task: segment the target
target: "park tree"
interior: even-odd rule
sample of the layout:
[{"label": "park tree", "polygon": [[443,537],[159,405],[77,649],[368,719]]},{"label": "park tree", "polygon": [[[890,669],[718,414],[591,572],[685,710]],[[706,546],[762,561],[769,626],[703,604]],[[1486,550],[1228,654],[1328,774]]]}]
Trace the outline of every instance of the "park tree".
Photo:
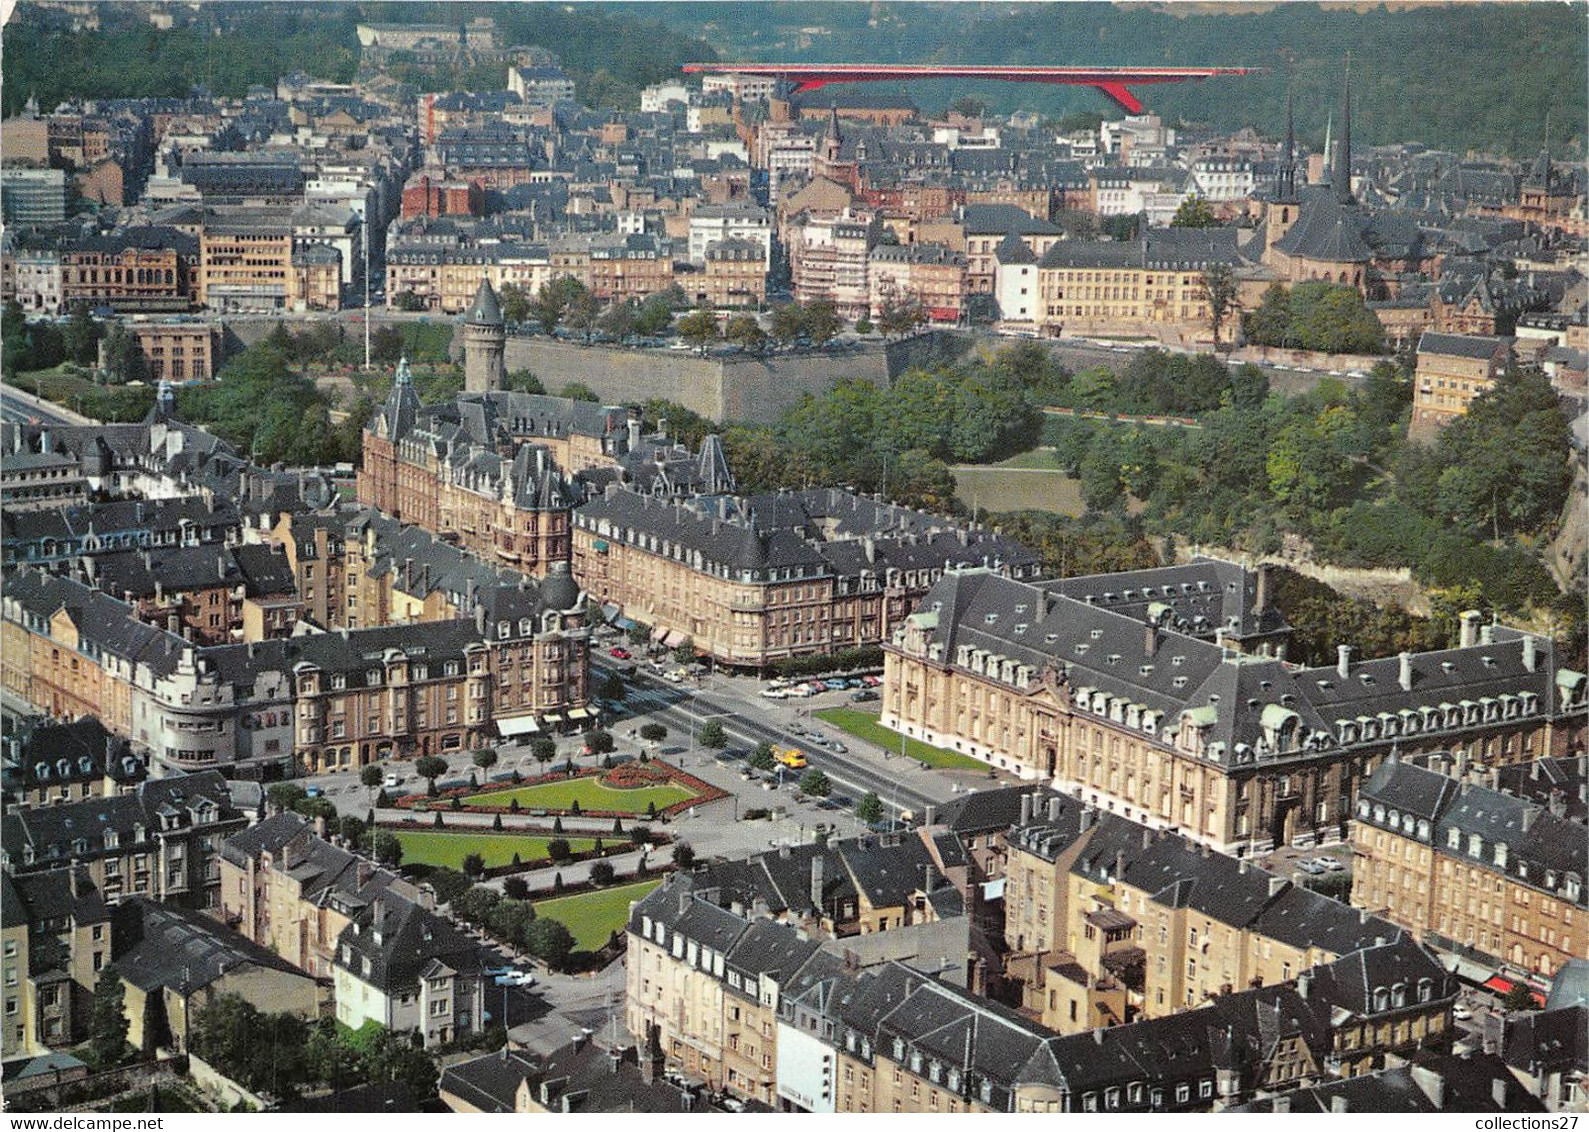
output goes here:
[{"label": "park tree", "polygon": [[95,1067],[102,1070],[111,1068],[121,1063],[131,1050],[127,1040],[130,1026],[124,1007],[125,988],[120,974],[112,968],[105,968],[101,972],[94,989],[91,1006],[89,1051]]},{"label": "park tree", "polygon": [[372,834],[371,845],[373,854],[379,863],[390,868],[396,868],[401,865],[403,853],[401,842],[396,835],[384,830],[377,830]]},{"label": "park tree", "polygon": [[544,394],[546,390],[543,384],[536,374],[527,369],[512,371],[506,375],[504,387],[506,390],[531,394]]},{"label": "park tree", "polygon": [[558,837],[547,841],[547,854],[549,859],[557,863],[562,863],[571,859],[572,853],[568,839]]},{"label": "park tree", "polygon": [[677,329],[682,340],[705,355],[710,345],[719,338],[719,330],[715,315],[710,309],[700,308],[685,315],[679,319]]},{"label": "park tree", "polygon": [[585,290],[583,285],[570,276],[564,275],[543,285],[527,313],[539,323],[544,334],[551,335],[562,322],[574,294]]},{"label": "park tree", "polygon": [[266,791],[267,800],[271,807],[281,812],[293,811],[308,795],[304,787],[295,782],[280,782],[272,785]]},{"label": "park tree", "polygon": [[620,673],[609,671],[602,679],[598,689],[599,696],[603,699],[611,701],[619,701],[624,698],[626,690],[625,681]]},{"label": "park tree", "polygon": [[724,728],[720,721],[713,719],[703,724],[698,734],[698,740],[703,747],[714,750],[722,749],[728,742],[728,737]]},{"label": "park tree", "polygon": [[593,755],[604,755],[612,752],[615,748],[615,742],[610,732],[602,729],[594,729],[585,735],[585,748]]},{"label": "park tree", "polygon": [[757,745],[750,756],[749,763],[754,769],[765,771],[773,769],[776,764],[773,748],[770,743],[763,741]]},{"label": "park tree", "polygon": [[101,328],[92,316],[89,304],[85,301],[79,301],[72,304],[64,333],[65,350],[68,358],[79,365],[88,366],[96,364]]},{"label": "park tree", "polygon": [[377,1032],[365,1055],[364,1066],[367,1081],[376,1084],[401,1084],[421,1101],[434,1097],[439,1074],[435,1061],[423,1046],[423,1041],[417,1031],[403,1033],[384,1029]]},{"label": "park tree", "polygon": [[1216,351],[1221,345],[1221,331],[1237,297],[1237,287],[1233,271],[1229,264],[1213,263],[1203,272],[1200,281],[1201,294],[1209,309],[1209,319]]},{"label": "park tree", "polygon": [[919,301],[911,299],[898,304],[891,299],[885,302],[880,310],[877,326],[885,338],[908,336],[927,322],[927,315]]},{"label": "park tree", "polygon": [[377,763],[370,763],[360,769],[360,783],[370,792],[380,788],[384,780],[384,774],[382,766]]},{"label": "park tree", "polygon": [[602,312],[597,321],[597,328],[599,332],[615,340],[621,341],[627,338],[633,333],[638,306],[634,299],[615,300]]},{"label": "park tree", "polygon": [[564,968],[575,944],[572,934],[563,922],[548,918],[537,918],[526,930],[524,939],[528,952],[555,970],[560,970]]},{"label": "park tree", "polygon": [[489,772],[492,767],[497,764],[499,758],[498,753],[495,749],[487,747],[475,751],[472,756],[472,763],[484,772]]},{"label": "park tree", "polygon": [[825,300],[820,300],[808,304],[803,311],[802,318],[804,332],[814,346],[822,346],[836,337],[843,325],[843,320],[838,314],[834,304]]},{"label": "park tree", "polygon": [[485,869],[485,863],[482,853],[473,852],[465,855],[462,861],[462,870],[466,877],[475,878],[483,876]]},{"label": "park tree", "polygon": [[529,319],[531,308],[530,299],[519,285],[509,282],[504,284],[498,293],[500,310],[506,323],[513,324],[521,324]]},{"label": "park tree", "polygon": [[868,792],[859,801],[856,806],[856,816],[864,824],[871,825],[881,821],[884,815],[882,803],[878,795],[874,792]]},{"label": "park tree", "polygon": [[739,314],[729,318],[724,328],[724,339],[751,352],[757,352],[765,348],[769,337],[761,328],[756,318],[748,314]]},{"label": "park tree", "polygon": [[696,859],[696,853],[692,846],[686,841],[679,841],[674,844],[671,853],[671,860],[679,869],[686,870],[692,866]]},{"label": "park tree", "polygon": [[599,395],[587,385],[582,382],[572,381],[565,384],[559,392],[559,396],[573,400],[594,403],[598,403],[602,400]]},{"label": "park tree", "polygon": [[569,299],[564,314],[564,320],[571,329],[583,335],[587,343],[593,338],[601,312],[599,301],[588,289],[580,285],[578,289],[570,289]]},{"label": "park tree", "polygon": [[633,319],[633,332],[646,337],[656,338],[664,334],[672,322],[673,314],[667,299],[659,294],[646,299],[640,306]]},{"label": "park tree", "polygon": [[799,787],[802,792],[812,797],[825,797],[829,795],[832,789],[831,782],[824,772],[816,768],[809,768],[800,780]]},{"label": "park tree", "polygon": [[771,315],[770,326],[770,337],[780,348],[786,348],[794,344],[804,331],[804,319],[801,309],[793,304],[786,304],[774,308]]},{"label": "park tree", "polygon": [[666,725],[654,722],[649,722],[639,727],[639,737],[646,742],[658,743],[665,739],[668,733]]},{"label": "park tree", "polygon": [[415,771],[428,782],[427,792],[433,796],[436,791],[435,780],[449,769],[445,759],[434,755],[422,756],[415,761]]},{"label": "park tree", "polygon": [[1207,200],[1197,194],[1182,200],[1170,222],[1170,227],[1179,228],[1210,228],[1220,226],[1220,222],[1213,212]]},{"label": "park tree", "polygon": [[142,351],[135,336],[119,322],[113,324],[105,339],[105,356],[104,379],[108,384],[122,385],[130,382],[147,380],[148,374]]},{"label": "park tree", "polygon": [[527,900],[529,895],[528,882],[522,876],[510,876],[503,880],[503,893],[507,898],[522,901]]},{"label": "park tree", "polygon": [[1532,992],[1526,983],[1520,981],[1512,984],[1503,997],[1502,1006],[1507,1012],[1512,1013],[1538,1010],[1538,1004]]},{"label": "park tree", "polygon": [[538,764],[545,765],[556,759],[557,751],[555,740],[547,736],[538,736],[529,742],[529,752]]},{"label": "park tree", "polygon": [[599,886],[605,886],[611,884],[615,877],[614,867],[610,862],[603,860],[598,860],[591,865],[589,872],[589,878],[592,884]]}]

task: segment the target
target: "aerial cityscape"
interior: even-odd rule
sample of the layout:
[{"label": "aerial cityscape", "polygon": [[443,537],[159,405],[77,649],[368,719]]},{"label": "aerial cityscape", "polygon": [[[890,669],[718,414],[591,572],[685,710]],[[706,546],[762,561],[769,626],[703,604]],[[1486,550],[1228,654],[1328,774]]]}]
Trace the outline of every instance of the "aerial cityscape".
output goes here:
[{"label": "aerial cityscape", "polygon": [[19,0],[0,30],[0,906],[4,1111],[14,1114],[133,1114],[118,1132],[247,1113],[1069,1113],[1589,1113],[1589,104],[1589,7],[1582,3],[584,3]]}]

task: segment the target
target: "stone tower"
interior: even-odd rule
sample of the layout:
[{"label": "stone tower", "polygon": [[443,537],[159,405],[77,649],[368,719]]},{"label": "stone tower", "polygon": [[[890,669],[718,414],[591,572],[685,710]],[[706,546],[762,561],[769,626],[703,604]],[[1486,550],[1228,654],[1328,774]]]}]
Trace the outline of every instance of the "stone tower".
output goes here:
[{"label": "stone tower", "polygon": [[505,355],[506,327],[497,298],[488,280],[482,279],[476,295],[463,319],[464,391],[480,392],[503,389],[505,385]]}]

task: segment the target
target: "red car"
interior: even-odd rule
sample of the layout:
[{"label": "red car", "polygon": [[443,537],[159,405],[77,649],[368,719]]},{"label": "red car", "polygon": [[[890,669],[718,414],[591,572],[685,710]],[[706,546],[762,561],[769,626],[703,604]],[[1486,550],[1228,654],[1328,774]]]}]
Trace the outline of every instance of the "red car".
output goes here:
[{"label": "red car", "polygon": [[625,660],[631,659],[631,653],[627,650],[621,647],[615,647],[610,650],[610,655],[616,659]]}]

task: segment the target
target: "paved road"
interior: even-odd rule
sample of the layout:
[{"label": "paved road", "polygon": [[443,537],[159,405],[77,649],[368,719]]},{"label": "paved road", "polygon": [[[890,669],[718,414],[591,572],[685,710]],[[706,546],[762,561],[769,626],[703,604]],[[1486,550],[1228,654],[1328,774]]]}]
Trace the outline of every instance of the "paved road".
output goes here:
[{"label": "paved road", "polygon": [[0,385],[0,420],[17,423],[35,422],[62,425],[77,425],[94,423],[91,419],[8,386]]}]

